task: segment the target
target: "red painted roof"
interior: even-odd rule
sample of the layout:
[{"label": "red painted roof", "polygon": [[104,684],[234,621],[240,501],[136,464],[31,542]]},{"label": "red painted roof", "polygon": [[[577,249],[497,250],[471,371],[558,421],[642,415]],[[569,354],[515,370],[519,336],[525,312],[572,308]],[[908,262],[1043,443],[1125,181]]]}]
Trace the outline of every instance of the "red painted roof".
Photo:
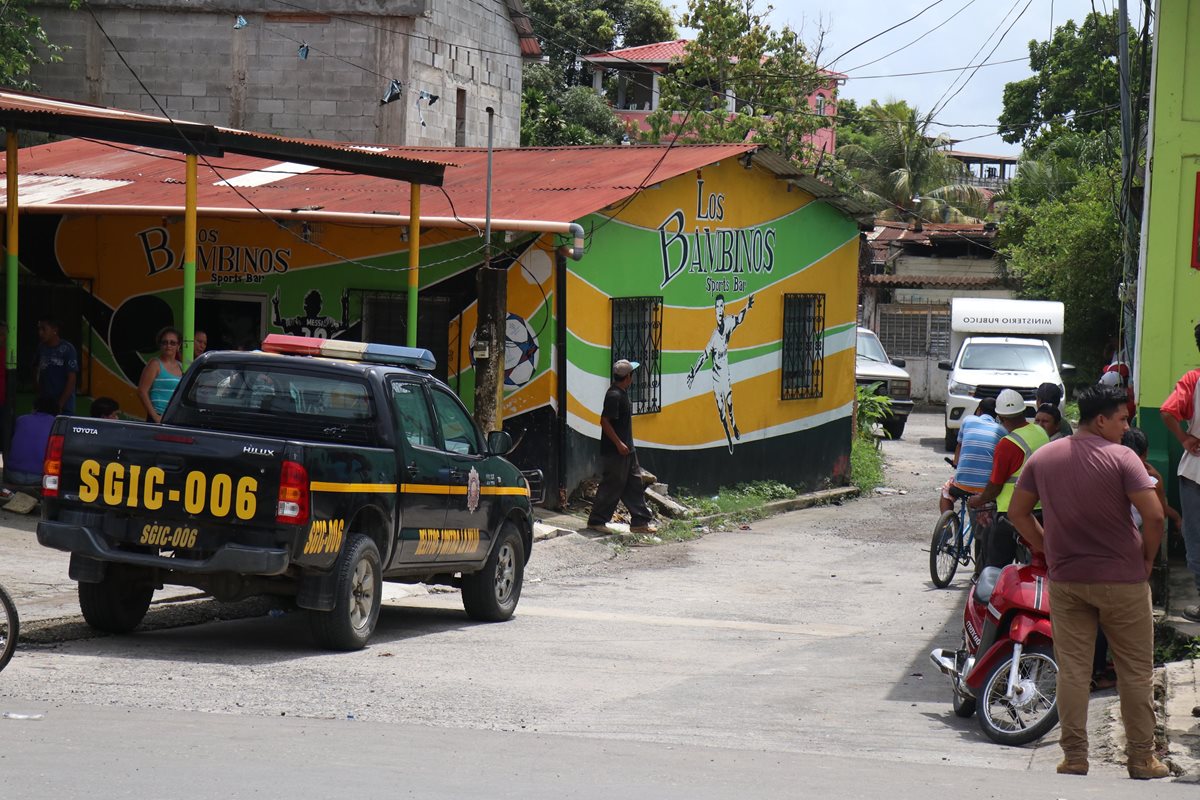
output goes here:
[{"label": "red painted roof", "polygon": [[661,64],[682,58],[689,41],[685,39],[674,40],[626,48],[613,51],[603,52],[581,57],[583,61],[604,62],[616,61],[621,62],[632,62],[654,64]]},{"label": "red painted roof", "polygon": [[[493,218],[572,222],[636,193],[637,189],[758,148],[749,144],[679,145],[670,148],[660,145],[498,149],[494,154]],[[115,146],[80,138],[23,149],[19,155],[23,204],[99,204],[182,207],[184,166],[180,154],[147,148]],[[279,167],[278,161],[231,154],[200,161],[198,203],[202,207],[248,209],[247,199],[260,208],[274,211],[319,210],[328,212],[408,214],[410,186],[406,182],[322,169]],[[486,148],[389,148],[387,152],[398,157],[459,165],[446,167],[443,190],[426,187],[422,193],[422,215],[480,217],[485,216]],[[237,188],[244,198],[221,181],[240,177],[250,184]]]},{"label": "red painted roof", "polygon": [[[680,39],[625,48],[582,56],[582,61],[598,63],[630,62],[651,65],[662,65],[682,58],[691,40]],[[836,80],[844,80],[848,76],[844,74],[820,68],[821,74]]]}]

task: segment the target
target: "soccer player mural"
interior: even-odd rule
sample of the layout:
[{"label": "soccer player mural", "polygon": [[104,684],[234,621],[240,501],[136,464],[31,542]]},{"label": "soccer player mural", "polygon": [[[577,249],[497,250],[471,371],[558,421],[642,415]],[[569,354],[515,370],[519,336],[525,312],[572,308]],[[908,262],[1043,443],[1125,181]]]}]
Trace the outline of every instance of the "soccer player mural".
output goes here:
[{"label": "soccer player mural", "polygon": [[280,310],[280,294],[278,288],[272,298],[273,316],[272,324],[280,328],[287,334],[328,339],[336,338],[350,327],[349,290],[342,290],[342,317],[340,322],[330,316],[321,314],[323,299],[320,291],[314,288],[306,294],[304,300],[304,314],[296,317],[282,318]]},{"label": "soccer player mural", "polygon": [[729,452],[733,453],[735,439],[740,440],[741,435],[734,417],[731,374],[728,356],[730,339],[733,333],[743,322],[749,309],[754,305],[754,294],[749,295],[746,306],[733,318],[726,317],[724,294],[718,294],[715,299],[716,326],[706,346],[688,373],[686,381],[688,388],[692,388],[695,377],[710,357],[712,362],[711,371],[714,397],[719,415],[727,440]]}]

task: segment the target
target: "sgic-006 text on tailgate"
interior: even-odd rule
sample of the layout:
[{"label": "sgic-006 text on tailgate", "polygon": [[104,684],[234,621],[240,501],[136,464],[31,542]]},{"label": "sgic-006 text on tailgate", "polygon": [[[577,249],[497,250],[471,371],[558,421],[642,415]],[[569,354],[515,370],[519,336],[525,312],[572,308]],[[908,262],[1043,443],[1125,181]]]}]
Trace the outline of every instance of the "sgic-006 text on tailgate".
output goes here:
[{"label": "sgic-006 text on tailgate", "polygon": [[257,507],[255,493],[258,487],[258,480],[247,475],[236,479],[222,472],[210,476],[199,470],[188,471],[181,488],[166,488],[166,472],[161,467],[147,467],[111,462],[104,464],[92,459],[81,462],[79,499],[83,502],[144,509],[154,511],[162,508],[164,503],[181,503],[188,514],[200,514],[206,511],[213,517],[224,518],[232,514],[242,521],[254,518]]}]

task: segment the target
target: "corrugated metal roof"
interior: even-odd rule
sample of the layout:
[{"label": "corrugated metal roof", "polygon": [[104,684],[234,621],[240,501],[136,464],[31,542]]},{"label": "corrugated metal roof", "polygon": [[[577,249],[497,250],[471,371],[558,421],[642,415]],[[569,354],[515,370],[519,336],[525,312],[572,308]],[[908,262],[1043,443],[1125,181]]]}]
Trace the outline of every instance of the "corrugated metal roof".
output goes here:
[{"label": "corrugated metal roof", "polygon": [[[573,222],[633,195],[640,188],[758,149],[754,144],[631,146],[499,149],[494,152],[493,218]],[[313,170],[237,154],[202,159],[199,168],[198,206],[249,210],[249,203],[274,212],[309,210],[346,213],[407,215],[409,211],[409,183],[323,169]],[[66,177],[104,181],[93,190],[49,202],[129,206],[181,206],[184,163],[178,154],[145,148],[117,147],[100,142],[76,139],[24,149],[20,155],[21,176]],[[422,194],[422,215],[483,218],[485,212],[486,148],[406,148],[387,149],[387,153],[441,164],[451,159],[461,166],[446,169],[442,191],[426,189]],[[845,210],[858,208],[822,183],[803,176],[788,176],[803,189]],[[753,159],[766,168],[761,151]],[[237,190],[227,183],[236,178]],[[29,202],[22,191],[22,204]]]},{"label": "corrugated metal roof", "polygon": [[354,144],[284,137],[271,134],[220,127],[8,90],[0,90],[0,124],[19,130],[33,130],[71,136],[88,137],[143,148],[158,148],[179,153],[194,152],[213,158],[228,152],[271,158],[285,158],[326,167],[438,185],[444,169],[451,161],[415,158],[397,151]]}]

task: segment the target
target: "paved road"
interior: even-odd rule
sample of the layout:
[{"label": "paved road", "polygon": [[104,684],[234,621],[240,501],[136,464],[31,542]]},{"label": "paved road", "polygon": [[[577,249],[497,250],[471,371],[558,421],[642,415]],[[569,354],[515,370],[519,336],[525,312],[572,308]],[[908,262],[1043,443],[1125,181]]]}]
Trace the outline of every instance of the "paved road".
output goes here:
[{"label": "paved road", "polygon": [[[608,786],[649,787],[709,787],[716,798],[720,772],[762,776],[763,796],[793,795],[799,768],[819,786],[841,786],[835,797],[886,786],[892,765],[904,791],[921,789],[928,774],[947,790],[983,767],[1055,780],[1056,733],[1036,747],[1004,748],[985,740],[974,721],[952,716],[946,680],[927,662],[930,648],[957,642],[964,576],[946,591],[929,584],[926,549],[935,512],[934,488],[949,473],[942,461],[940,416],[917,415],[902,441],[886,443],[890,487],[905,492],[779,516],[744,531],[713,534],[692,543],[628,550],[573,535],[538,545],[517,617],[491,626],[467,621],[456,593],[417,593],[388,600],[372,645],[359,653],[331,654],[311,649],[302,613],[261,616],[149,631],[129,637],[92,637],[74,620],[43,622],[0,679],[2,710],[46,712],[44,720],[0,720],[0,773],[16,760],[52,768],[60,745],[85,765],[107,750],[124,754],[110,772],[144,765],[152,782],[162,752],[176,766],[194,752],[211,764],[247,748],[245,770],[286,749],[301,776],[322,762],[353,785],[372,776],[354,765],[389,757],[420,774],[412,785],[448,788],[427,765],[449,763],[456,780],[504,797],[508,787],[558,786],[556,795],[609,796]],[[30,583],[11,571],[39,555],[12,542],[29,533],[0,529],[0,581],[18,586]],[[1098,791],[1129,789],[1119,767],[1096,762],[1084,785]],[[52,571],[34,607],[74,609]],[[202,607],[185,602],[154,612],[159,621]],[[112,739],[113,720],[126,719],[140,734]],[[1093,704],[1098,727],[1108,712],[1103,700]]]}]

